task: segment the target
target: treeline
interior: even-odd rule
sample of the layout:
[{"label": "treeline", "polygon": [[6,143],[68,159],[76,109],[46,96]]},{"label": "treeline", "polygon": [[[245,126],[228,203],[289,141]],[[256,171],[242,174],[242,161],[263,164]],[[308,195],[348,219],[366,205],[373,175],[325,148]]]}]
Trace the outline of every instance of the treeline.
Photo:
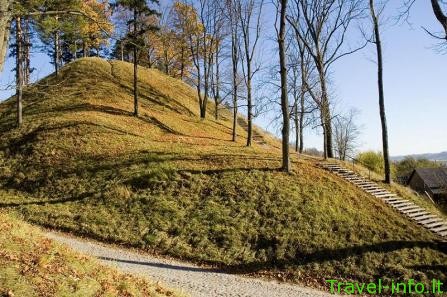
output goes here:
[{"label": "treeline", "polygon": [[[373,45],[376,51],[377,63],[378,98],[381,123],[385,180],[391,183],[391,166],[388,153],[388,139],[383,78],[383,58],[381,40],[383,5],[370,0],[178,0],[160,10],[157,0],[119,0],[110,2],[106,0],[40,0],[22,1],[0,0],[0,49],[4,52],[9,39],[11,56],[16,57],[18,127],[21,123],[21,99],[24,85],[30,82],[30,48],[33,43],[42,44],[51,57],[57,74],[60,66],[79,57],[102,56],[128,61],[134,63],[134,115],[139,117],[138,65],[159,69],[169,75],[183,80],[197,89],[199,117],[207,118],[208,102],[214,100],[214,116],[217,121],[223,104],[233,112],[232,141],[236,140],[237,117],[241,107],[246,113],[248,126],[246,146],[252,146],[253,119],[266,107],[275,111],[276,119],[281,125],[283,152],[282,170],[290,172],[289,143],[291,131],[295,131],[295,149],[302,153],[304,148],[303,130],[307,127],[320,128],[323,133],[323,158],[347,158],[353,151],[353,143],[358,134],[358,129],[353,122],[354,112],[337,112],[331,91],[330,76],[333,65],[346,56]],[[447,22],[441,1],[433,0],[431,4],[436,18],[442,25],[447,34]],[[275,55],[271,57],[268,66],[261,57],[263,40],[273,42]],[[257,83],[270,86],[266,95],[260,96]],[[405,1],[405,11],[400,17],[408,15],[415,1]],[[265,28],[265,16],[275,19],[268,25],[274,28]],[[358,41],[355,46],[346,42],[354,39]],[[0,59],[0,68],[3,63],[3,54]],[[361,32],[354,33],[361,26]]]}]

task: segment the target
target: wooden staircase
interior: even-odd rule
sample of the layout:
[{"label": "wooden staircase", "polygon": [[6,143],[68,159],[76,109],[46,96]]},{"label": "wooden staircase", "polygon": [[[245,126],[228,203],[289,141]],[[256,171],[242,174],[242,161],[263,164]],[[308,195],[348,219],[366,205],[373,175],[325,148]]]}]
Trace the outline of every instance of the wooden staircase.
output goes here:
[{"label": "wooden staircase", "polygon": [[320,162],[318,166],[331,172],[337,175],[360,188],[364,191],[373,196],[380,199],[404,215],[438,235],[447,240],[447,221],[408,200],[399,197],[395,194],[390,192],[385,189],[380,187],[377,183],[371,181],[364,178],[358,174],[352,171],[342,167],[338,163]]}]

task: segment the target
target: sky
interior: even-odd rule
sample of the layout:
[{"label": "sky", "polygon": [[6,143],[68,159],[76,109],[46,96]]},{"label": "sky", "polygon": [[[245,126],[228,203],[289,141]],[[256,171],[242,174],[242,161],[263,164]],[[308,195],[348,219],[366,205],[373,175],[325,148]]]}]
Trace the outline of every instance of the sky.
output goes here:
[{"label": "sky", "polygon": [[[411,12],[410,25],[405,22],[397,24],[391,19],[384,25],[382,33],[384,56],[384,73],[385,99],[389,133],[390,155],[403,155],[447,151],[447,99],[446,88],[447,54],[442,54],[434,48],[437,41],[424,32],[421,25],[436,33],[441,29],[434,17],[429,2],[418,0]],[[338,108],[347,109],[354,108],[359,111],[357,123],[361,128],[358,150],[381,150],[381,130],[378,103],[377,80],[377,66],[374,62],[376,48],[372,45],[363,51],[339,60],[331,70],[331,92],[336,98]],[[4,100],[13,94],[14,73],[10,72],[14,63],[13,59],[8,59],[4,70],[0,74],[0,100]],[[32,66],[37,69],[32,76],[33,80],[39,79],[54,71],[47,55],[35,52],[32,56]],[[322,148],[322,137],[320,132],[314,129],[307,129],[305,133],[305,147]],[[271,126],[268,115],[259,117],[254,121],[261,127],[279,134],[275,127]],[[386,9],[385,16],[390,17],[397,15],[400,1],[394,0]],[[264,15],[265,26],[271,26],[273,15],[268,13]],[[275,59],[276,57],[267,51],[262,51],[263,59]],[[263,46],[270,44],[267,40]]]}]

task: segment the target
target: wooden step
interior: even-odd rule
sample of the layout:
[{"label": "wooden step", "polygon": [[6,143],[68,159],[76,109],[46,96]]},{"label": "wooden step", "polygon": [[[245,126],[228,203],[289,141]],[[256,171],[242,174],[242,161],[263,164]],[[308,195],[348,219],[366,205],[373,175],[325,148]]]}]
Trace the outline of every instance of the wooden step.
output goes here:
[{"label": "wooden step", "polygon": [[401,213],[409,215],[409,214],[413,213],[417,213],[422,211],[426,211],[422,208],[418,207],[413,209],[402,211],[400,211]]},{"label": "wooden step", "polygon": [[383,200],[387,202],[389,204],[395,205],[396,204],[400,204],[406,202],[411,202],[408,200],[404,199],[400,197],[393,197],[391,198],[383,198]]},{"label": "wooden step", "polygon": [[424,210],[421,210],[423,211],[412,213],[407,213],[406,215],[411,218],[413,218],[424,215],[429,215],[430,213]]},{"label": "wooden step", "polygon": [[442,219],[438,217],[433,217],[435,218],[430,218],[422,220],[417,220],[418,223],[424,225],[433,223],[437,222],[441,222],[443,221]]},{"label": "wooden step", "polygon": [[394,208],[395,207],[397,208],[400,207],[398,208],[403,207],[414,206],[414,203],[410,202],[398,202],[400,203],[392,204]]},{"label": "wooden step", "polygon": [[439,230],[440,231],[444,231],[444,227],[447,231],[447,223],[442,221],[440,222],[433,223],[425,225],[424,225],[425,227],[430,229],[430,230],[435,232]]},{"label": "wooden step", "polygon": [[418,222],[422,225],[427,228],[432,228],[443,225],[444,224],[446,223],[443,220],[439,219],[436,220],[432,221],[428,221],[427,219],[427,221],[423,223],[424,222]]},{"label": "wooden step", "polygon": [[369,183],[367,184],[363,184],[359,186],[363,188],[365,189],[376,188],[378,188],[378,185],[377,184]]},{"label": "wooden step", "polygon": [[375,196],[377,198],[382,198],[383,200],[383,198],[398,197],[396,196],[398,195],[394,194],[390,193],[392,194],[373,194],[373,196]]},{"label": "wooden step", "polygon": [[431,229],[431,231],[438,233],[441,232],[447,231],[447,224],[444,224],[444,225]]},{"label": "wooden step", "polygon": [[447,231],[442,231],[437,233],[439,234],[439,235],[443,237],[447,237]]},{"label": "wooden step", "polygon": [[414,218],[418,223],[421,222],[432,219],[437,218],[437,216],[432,214],[429,215],[416,217]]},{"label": "wooden step", "polygon": [[420,209],[422,208],[418,206],[413,204],[413,205],[403,207],[399,207],[393,206],[397,209],[402,212],[407,211],[409,211],[415,209]]},{"label": "wooden step", "polygon": [[373,194],[393,194],[383,189],[366,189],[368,190],[364,190],[367,192]]}]

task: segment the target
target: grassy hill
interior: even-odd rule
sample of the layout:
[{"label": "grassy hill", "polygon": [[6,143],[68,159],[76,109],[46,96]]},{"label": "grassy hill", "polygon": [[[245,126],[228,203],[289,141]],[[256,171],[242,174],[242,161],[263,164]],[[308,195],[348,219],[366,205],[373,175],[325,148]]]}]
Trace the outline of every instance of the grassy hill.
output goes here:
[{"label": "grassy hill", "polygon": [[2,211],[0,215],[0,296],[19,296],[23,297],[40,296],[77,296],[81,297],[96,296],[180,296],[173,292],[165,289],[158,285],[136,277],[117,273],[114,269],[106,268],[100,265],[94,259],[75,253],[43,236],[37,228],[24,223],[19,219]]},{"label": "grassy hill", "polygon": [[324,279],[333,278],[368,280],[380,277],[384,278],[447,279],[446,246],[436,242],[434,235],[402,217],[383,203],[372,198],[348,183],[315,167],[312,161],[294,158],[292,175],[281,173],[279,143],[263,133],[266,144],[245,148],[244,130],[239,128],[239,142],[231,142],[231,115],[226,111],[217,122],[211,117],[212,103],[208,119],[199,120],[195,91],[186,85],[155,70],[141,69],[141,118],[132,117],[132,66],[128,63],[90,58],[79,60],[64,67],[58,78],[51,76],[26,89],[23,128],[14,129],[14,103],[12,99],[0,104],[0,130],[1,136],[0,159],[1,207],[19,212],[30,222],[96,238],[132,246],[198,262],[205,262],[234,271],[261,274],[313,285],[324,284]]}]

